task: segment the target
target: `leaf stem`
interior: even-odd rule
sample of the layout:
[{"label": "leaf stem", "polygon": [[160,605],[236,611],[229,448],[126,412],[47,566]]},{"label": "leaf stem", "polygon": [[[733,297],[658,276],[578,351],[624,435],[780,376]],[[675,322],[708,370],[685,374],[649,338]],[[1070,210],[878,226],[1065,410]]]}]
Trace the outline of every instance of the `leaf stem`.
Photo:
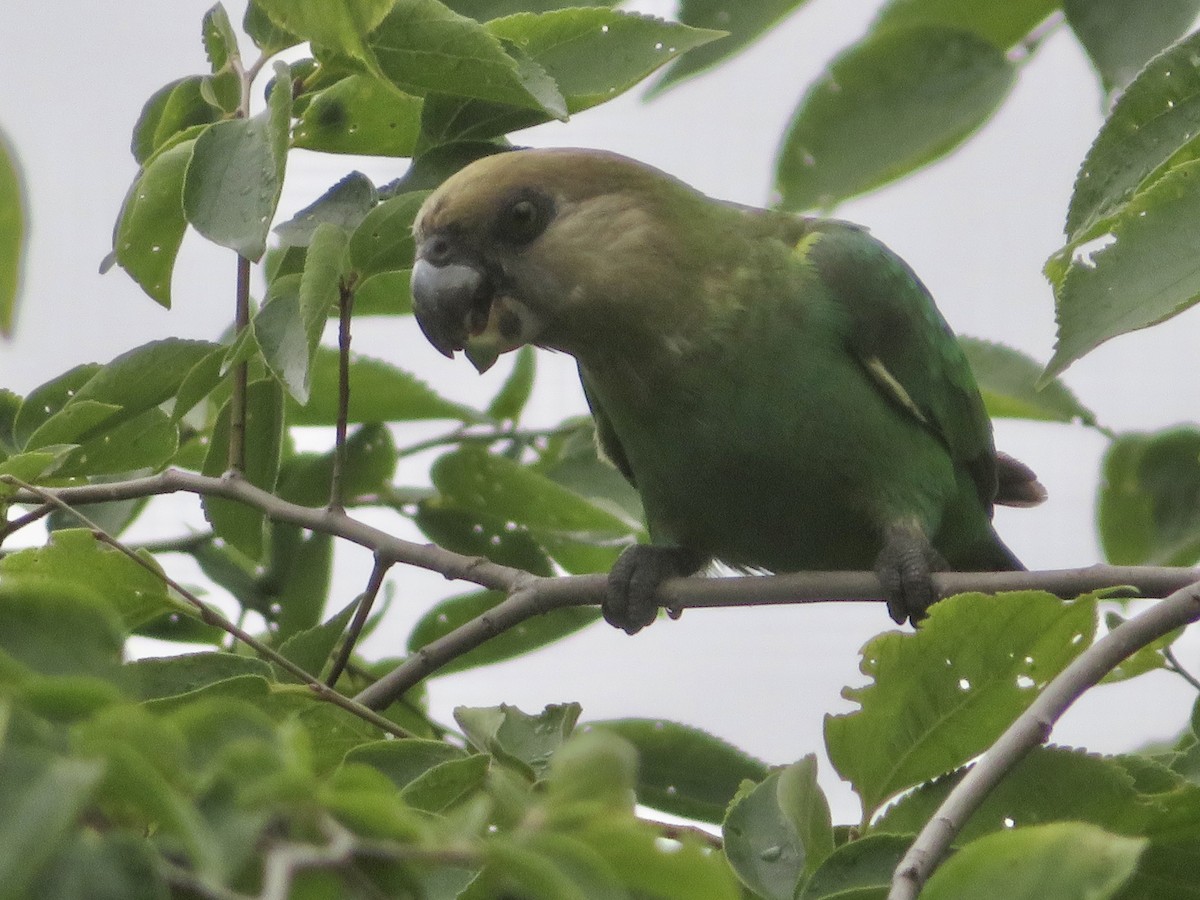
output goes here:
[{"label": "leaf stem", "polygon": [[354,297],[353,289],[343,282],[339,287],[339,299],[338,358],[339,362],[338,385],[338,402],[329,504],[331,510],[344,512],[343,484],[346,462],[346,443],[349,413],[350,391],[350,365],[351,319]]},{"label": "leaf stem", "polygon": [[[243,359],[235,366],[230,403],[230,419],[228,471],[242,473],[245,469],[245,448],[249,362]],[[239,254],[237,265],[235,328],[237,339],[243,337],[250,324],[250,260]]]},{"label": "leaf stem", "polygon": [[329,687],[333,687],[344,670],[359,639],[383,583],[384,578],[393,561],[377,553],[374,566],[366,588],[361,596],[352,621],[327,677],[326,683]]}]

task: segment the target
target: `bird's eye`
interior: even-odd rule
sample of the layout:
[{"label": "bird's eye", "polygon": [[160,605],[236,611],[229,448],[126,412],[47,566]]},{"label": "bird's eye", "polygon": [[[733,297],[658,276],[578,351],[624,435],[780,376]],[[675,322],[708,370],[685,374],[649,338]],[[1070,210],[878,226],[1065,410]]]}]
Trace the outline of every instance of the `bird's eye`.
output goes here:
[{"label": "bird's eye", "polygon": [[507,205],[498,222],[497,235],[500,239],[510,244],[521,245],[529,243],[541,234],[549,223],[550,215],[550,202],[545,198],[538,195],[523,195],[513,200]]}]

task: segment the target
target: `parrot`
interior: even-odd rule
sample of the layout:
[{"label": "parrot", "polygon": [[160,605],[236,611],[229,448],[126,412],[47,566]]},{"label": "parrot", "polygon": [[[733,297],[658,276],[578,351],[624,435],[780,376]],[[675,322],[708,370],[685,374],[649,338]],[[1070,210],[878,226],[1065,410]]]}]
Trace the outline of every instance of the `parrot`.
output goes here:
[{"label": "parrot", "polygon": [[413,222],[412,311],[431,346],[449,358],[461,350],[481,373],[502,354],[529,344],[573,356],[595,424],[598,449],[636,489],[642,501],[650,542],[627,547],[613,565],[601,607],[606,620],[632,635],[658,617],[656,590],[664,579],[698,573],[715,562],[749,573],[874,569],[895,622],[918,621],[936,599],[931,572],[1023,570],[992,525],[993,505],[1036,506],[1047,494],[1031,469],[994,447],[991,423],[962,348],[915,272],[862,225],[715,200],[661,170],[615,153],[587,148],[511,149],[474,161],[452,175],[425,199]]}]

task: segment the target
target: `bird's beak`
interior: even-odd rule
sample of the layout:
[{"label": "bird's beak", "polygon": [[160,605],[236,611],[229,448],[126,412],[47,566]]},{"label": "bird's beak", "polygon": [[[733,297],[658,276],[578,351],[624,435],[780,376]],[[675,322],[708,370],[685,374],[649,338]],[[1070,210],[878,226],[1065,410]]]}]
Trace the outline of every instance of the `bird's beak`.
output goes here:
[{"label": "bird's beak", "polygon": [[464,348],[470,335],[483,330],[486,326],[491,305],[491,286],[485,274],[475,267],[465,263],[453,262],[437,265],[418,255],[412,270],[411,283],[414,314],[422,331],[433,346],[445,356],[452,358],[455,352]]},{"label": "bird's beak", "polygon": [[468,263],[454,262],[437,265],[419,255],[413,265],[411,281],[414,313],[423,334],[438,351],[451,358],[457,350],[464,350],[468,359],[480,373],[487,371],[500,355],[532,341],[538,331],[536,319],[523,303],[506,294],[497,294],[490,278],[483,272]]}]

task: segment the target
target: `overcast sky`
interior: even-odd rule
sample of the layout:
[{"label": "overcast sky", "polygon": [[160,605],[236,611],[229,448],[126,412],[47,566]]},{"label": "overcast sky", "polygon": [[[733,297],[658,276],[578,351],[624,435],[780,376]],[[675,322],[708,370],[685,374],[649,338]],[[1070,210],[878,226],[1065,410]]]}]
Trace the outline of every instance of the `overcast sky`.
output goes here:
[{"label": "overcast sky", "polygon": [[[22,393],[80,361],[104,361],[145,341],[170,335],[215,339],[230,320],[234,260],[189,234],[176,269],[174,310],[159,309],[119,270],[100,277],[97,266],[111,245],[111,225],[136,168],[128,149],[130,130],[146,98],[166,81],[206,68],[198,28],[208,0],[131,0],[119,5],[70,0],[54,4],[4,3],[0,16],[6,47],[0,58],[0,124],[15,145],[29,186],[33,225],[16,341],[0,345],[0,385]],[[842,685],[860,683],[857,649],[889,624],[880,605],[827,606],[693,613],[630,637],[601,626],[527,659],[433,682],[434,712],[447,719],[452,705],[510,702],[532,711],[551,701],[581,700],[587,717],[658,716],[700,725],[777,764],[820,748],[822,715],[851,708],[838,696]],[[1071,36],[1062,29],[1037,52],[995,122],[954,156],[915,177],[839,208],[838,215],[867,225],[914,266],[956,331],[1009,343],[1044,361],[1053,349],[1053,302],[1040,266],[1062,241],[1062,224],[1074,174],[1102,119],[1096,80]],[[636,92],[566,123],[542,126],[519,137],[530,144],[604,147],[644,159],[719,197],[760,205],[770,201],[771,159],[796,100],[836,50],[860,36],[879,3],[872,0],[814,0],[737,61],[645,104]],[[1036,468],[1052,496],[1039,510],[1002,511],[997,526],[1030,568],[1078,566],[1098,561],[1092,507],[1103,440],[1077,427],[999,422],[996,443]],[[1064,379],[1104,422],[1119,430],[1158,428],[1195,417],[1200,401],[1194,349],[1200,345],[1200,315],[1193,311],[1160,328],[1117,339],[1069,369]],[[1103,751],[1125,750],[1182,728],[1193,693],[1170,676],[1157,674],[1130,687],[1108,686],[1085,699],[1056,732],[1057,741]],[[421,340],[411,323],[370,322],[355,333],[355,348],[415,370],[446,394],[471,401],[491,394],[503,376],[502,366],[481,381],[463,360],[445,361]],[[382,182],[401,174],[404,162],[295,154],[289,164],[283,214],[304,206],[353,167]],[[395,616],[370,644],[375,655],[394,654],[430,591],[446,592],[442,579],[394,569]],[[543,357],[543,382],[530,412],[535,424],[550,424],[585,407],[569,359]],[[371,560],[348,551],[338,561],[339,598],[361,590]],[[840,821],[857,818],[856,805],[825,764],[823,778]],[[1184,657],[1200,664],[1200,641],[1189,636],[1181,646]],[[647,1],[636,8],[665,14],[674,4]],[[226,7],[239,22],[243,3]]]}]

